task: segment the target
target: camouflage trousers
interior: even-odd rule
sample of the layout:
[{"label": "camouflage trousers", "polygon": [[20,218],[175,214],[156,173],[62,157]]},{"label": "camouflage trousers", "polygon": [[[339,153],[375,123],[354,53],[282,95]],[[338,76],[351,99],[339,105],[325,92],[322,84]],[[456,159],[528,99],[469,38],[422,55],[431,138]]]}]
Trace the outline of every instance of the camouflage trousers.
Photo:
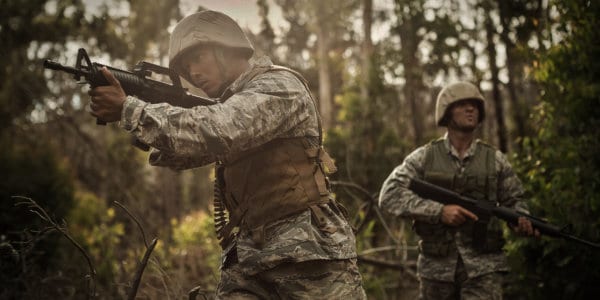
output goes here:
[{"label": "camouflage trousers", "polygon": [[320,260],[295,263],[284,263],[272,269],[250,276],[242,274],[235,264],[226,268],[221,271],[221,278],[216,295],[216,299],[342,299],[346,300],[355,299],[367,299],[362,286],[362,281],[355,258],[349,260]]},{"label": "camouflage trousers", "polygon": [[501,272],[493,272],[472,278],[468,278],[467,273],[460,257],[456,269],[455,282],[450,282],[434,280],[424,278],[420,278],[420,299],[425,300],[502,300],[503,292],[502,287],[505,273]]}]

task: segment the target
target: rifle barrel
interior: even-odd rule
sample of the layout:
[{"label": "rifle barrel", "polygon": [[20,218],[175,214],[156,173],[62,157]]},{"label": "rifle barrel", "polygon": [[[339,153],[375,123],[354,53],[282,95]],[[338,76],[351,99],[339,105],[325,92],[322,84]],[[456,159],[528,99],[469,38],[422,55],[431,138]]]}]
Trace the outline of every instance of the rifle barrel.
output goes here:
[{"label": "rifle barrel", "polygon": [[85,71],[85,70],[73,68],[74,67],[65,66],[57,62],[50,60],[44,60],[43,66],[48,69],[62,71],[78,76],[86,76],[89,72]]}]

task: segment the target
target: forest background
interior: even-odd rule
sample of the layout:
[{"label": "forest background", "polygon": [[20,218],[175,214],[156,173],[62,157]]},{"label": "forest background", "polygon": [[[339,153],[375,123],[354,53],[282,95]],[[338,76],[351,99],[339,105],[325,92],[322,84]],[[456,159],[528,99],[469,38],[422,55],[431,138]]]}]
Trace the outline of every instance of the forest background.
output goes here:
[{"label": "forest background", "polygon": [[[246,29],[260,54],[267,54],[277,63],[301,71],[317,97],[326,132],[325,143],[340,169],[334,177],[336,197],[346,206],[357,229],[359,261],[369,299],[415,299],[417,283],[415,276],[416,241],[409,221],[390,217],[374,205],[383,180],[413,149],[443,134],[434,124],[435,97],[444,84],[464,79],[479,85],[487,98],[485,122],[480,131],[480,137],[507,153],[527,191],[527,201],[533,214],[559,225],[570,224],[574,234],[600,242],[600,100],[600,2],[585,0],[335,0],[256,0],[259,29]],[[212,217],[212,166],[179,172],[147,166],[147,153],[130,146],[129,136],[115,125],[98,126],[86,110],[88,89],[66,75],[42,69],[42,60],[48,58],[74,66],[77,48],[85,47],[93,60],[127,70],[140,60],[167,66],[168,36],[177,20],[197,10],[213,8],[171,0],[144,1],[0,0],[0,147],[0,299],[121,299],[130,294],[139,278],[138,299],[185,299],[192,288],[201,294],[210,294],[217,285],[220,249],[215,238]],[[507,233],[506,251],[513,271],[507,276],[506,299],[591,299],[600,295],[600,251],[554,238],[528,239],[516,238]],[[141,278],[135,273],[153,238],[158,239]],[[275,23],[269,16],[275,8],[281,15]]]}]

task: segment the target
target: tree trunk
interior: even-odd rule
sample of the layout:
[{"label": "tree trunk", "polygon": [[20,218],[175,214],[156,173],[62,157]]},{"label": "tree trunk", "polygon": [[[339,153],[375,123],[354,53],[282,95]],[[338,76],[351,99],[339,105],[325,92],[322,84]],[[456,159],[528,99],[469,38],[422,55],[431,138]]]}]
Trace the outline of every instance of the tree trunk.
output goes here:
[{"label": "tree trunk", "polygon": [[[333,125],[333,109],[330,74],[328,51],[329,53],[329,35],[325,26],[317,26],[317,33],[318,55],[319,64],[318,68],[319,80],[319,106],[323,129],[325,132]],[[319,23],[325,23],[322,19]]]},{"label": "tree trunk", "polygon": [[500,151],[506,153],[508,149],[506,125],[504,119],[504,110],[500,93],[499,85],[500,85],[498,74],[499,71],[496,62],[496,50],[494,40],[494,27],[491,16],[486,21],[485,26],[486,28],[487,48],[492,84],[492,97],[494,105],[497,127],[498,142]]},{"label": "tree trunk", "polygon": [[413,126],[415,144],[420,144],[423,142],[424,130],[423,118],[420,105],[423,99],[419,95],[418,91],[422,90],[422,75],[418,65],[418,61],[416,56],[417,50],[417,41],[420,39],[416,36],[416,32],[410,15],[406,15],[400,27],[399,33],[401,40],[402,63],[404,68],[406,83],[403,91],[405,99],[409,104],[412,115],[411,121]]},{"label": "tree trunk", "polygon": [[[497,0],[500,16],[500,20],[503,28],[500,36],[506,48],[506,63],[508,79],[507,87],[511,103],[517,130],[517,135],[523,138],[526,134],[525,118],[526,110],[520,101],[517,95],[514,84],[515,72],[515,63],[513,55],[513,51],[515,50],[515,46],[508,36],[510,23],[510,17],[506,2],[501,0]],[[520,148],[520,144],[516,146]]]},{"label": "tree trunk", "polygon": [[361,85],[361,97],[364,101],[368,101],[369,97],[369,91],[371,68],[371,62],[373,50],[372,35],[371,37],[372,18],[373,20],[372,14],[373,0],[363,0],[363,27],[364,39],[362,45],[362,74],[363,79]]}]

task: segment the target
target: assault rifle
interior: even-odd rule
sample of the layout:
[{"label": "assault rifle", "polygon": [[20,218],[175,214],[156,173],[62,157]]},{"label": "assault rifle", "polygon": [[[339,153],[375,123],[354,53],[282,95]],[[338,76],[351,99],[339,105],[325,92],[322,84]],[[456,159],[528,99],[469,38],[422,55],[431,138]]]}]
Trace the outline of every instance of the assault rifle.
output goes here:
[{"label": "assault rifle", "polygon": [[[86,83],[90,84],[92,88],[100,86],[110,85],[100,70],[102,67],[106,67],[119,81],[124,91],[128,95],[132,95],[150,103],[157,103],[166,102],[172,105],[187,108],[203,105],[212,105],[218,103],[213,100],[189,94],[185,88],[181,85],[180,77],[173,71],[168,68],[142,61],[135,65],[131,72],[103,65],[95,62],[93,64],[84,48],[79,48],[75,67],[64,66],[59,63],[49,60],[45,60],[43,64],[44,68],[66,72],[73,75],[74,79],[82,83]],[[147,78],[155,73],[169,76],[172,84]],[[107,123],[99,119],[96,124],[104,125]],[[83,77],[85,81],[81,82]]]},{"label": "assault rifle", "polygon": [[558,237],[584,244],[595,248],[600,249],[600,244],[591,242],[572,235],[566,228],[560,228],[545,221],[525,213],[522,213],[510,208],[494,205],[490,203],[473,199],[459,194],[455,192],[416,178],[410,180],[408,188],[414,192],[420,197],[432,200],[446,205],[451,204],[458,205],[472,212],[482,219],[488,218],[491,216],[495,216],[503,220],[512,225],[518,224],[518,217],[526,217],[531,223],[534,229],[536,229],[542,234],[553,237],[558,238]]}]

